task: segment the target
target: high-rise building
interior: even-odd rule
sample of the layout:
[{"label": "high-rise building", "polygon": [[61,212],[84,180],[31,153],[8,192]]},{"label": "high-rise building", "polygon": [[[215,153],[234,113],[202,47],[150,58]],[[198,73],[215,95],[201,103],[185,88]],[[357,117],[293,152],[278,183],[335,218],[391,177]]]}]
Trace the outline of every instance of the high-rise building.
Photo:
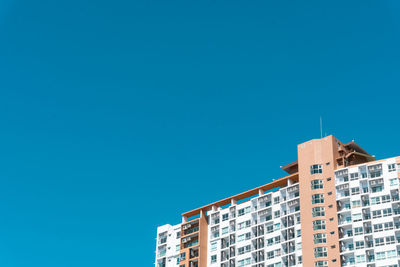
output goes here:
[{"label": "high-rise building", "polygon": [[298,145],[298,160],[281,168],[289,174],[267,184],[190,211],[182,213],[182,223],[174,226],[165,225],[157,229],[156,267],[273,267],[294,266],[317,267],[355,266],[378,267],[400,267],[400,208],[399,187],[400,157],[377,160],[354,142],[342,143],[332,135],[319,139],[315,139]]}]

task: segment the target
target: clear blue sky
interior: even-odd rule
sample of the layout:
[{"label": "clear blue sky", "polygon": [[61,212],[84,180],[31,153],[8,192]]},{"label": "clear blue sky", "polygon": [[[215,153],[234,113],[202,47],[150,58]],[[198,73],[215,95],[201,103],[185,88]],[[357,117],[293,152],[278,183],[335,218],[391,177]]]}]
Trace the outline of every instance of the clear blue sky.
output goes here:
[{"label": "clear blue sky", "polygon": [[[296,144],[319,136],[319,115],[324,118],[324,132],[335,135],[344,142],[353,139],[379,158],[400,155],[399,133],[400,81],[400,5],[398,1],[208,1],[89,1],[85,0],[53,1],[1,0],[0,8],[0,266],[5,267],[67,267],[152,266],[154,258],[156,226],[180,221],[180,213],[262,184],[285,174],[278,167],[296,159]],[[184,193],[184,187],[190,187],[192,192]]]}]

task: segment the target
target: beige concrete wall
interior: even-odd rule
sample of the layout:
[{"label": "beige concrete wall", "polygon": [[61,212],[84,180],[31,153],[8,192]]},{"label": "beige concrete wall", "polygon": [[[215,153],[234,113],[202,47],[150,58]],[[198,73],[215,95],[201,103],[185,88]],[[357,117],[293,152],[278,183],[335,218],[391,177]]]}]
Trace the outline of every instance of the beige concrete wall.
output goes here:
[{"label": "beige concrete wall", "polygon": [[[301,219],[303,266],[309,267],[313,267],[316,261],[321,260],[327,260],[330,267],[340,266],[340,253],[338,231],[337,210],[335,190],[334,171],[336,167],[336,159],[338,155],[338,146],[336,142],[337,138],[329,136],[322,139],[317,139],[306,142],[298,146],[299,179]],[[327,247],[328,256],[323,258],[314,258],[314,247]],[[317,233],[325,233],[327,237],[327,243],[314,245],[313,235]],[[326,221],[326,230],[313,231],[313,220],[322,219]],[[312,218],[312,207],[325,207],[325,217]],[[311,180],[318,179],[323,180],[324,189],[311,190]],[[324,194],[324,204],[312,204],[312,194]],[[322,174],[315,174],[311,175],[310,170],[310,165],[318,164],[322,165]],[[329,182],[327,178],[331,178]],[[336,262],[331,261],[336,259]]]}]

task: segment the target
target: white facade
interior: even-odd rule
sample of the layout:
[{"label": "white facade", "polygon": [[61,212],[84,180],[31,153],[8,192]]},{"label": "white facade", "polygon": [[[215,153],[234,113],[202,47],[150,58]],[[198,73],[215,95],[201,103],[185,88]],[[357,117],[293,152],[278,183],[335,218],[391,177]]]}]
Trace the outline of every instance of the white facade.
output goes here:
[{"label": "white facade", "polygon": [[280,189],[274,192],[269,192],[250,199],[250,200],[240,204],[236,204],[224,209],[219,208],[208,213],[210,220],[209,225],[209,229],[208,259],[207,266],[224,267],[238,267],[245,266],[262,267],[301,266],[302,259],[300,221],[299,189],[297,184]]},{"label": "white facade", "polygon": [[172,226],[168,224],[157,228],[157,233],[156,244],[157,242],[156,251],[156,260],[155,265],[158,267],[175,267],[179,266],[179,259],[178,261],[180,250],[180,240],[181,224],[176,225]]},{"label": "white facade", "polygon": [[341,169],[335,172],[335,178],[338,208],[338,218],[340,243],[342,262],[342,266],[397,267],[400,263],[399,253],[400,249],[400,214],[399,181],[397,169],[400,165],[397,165],[395,158],[383,160]]}]

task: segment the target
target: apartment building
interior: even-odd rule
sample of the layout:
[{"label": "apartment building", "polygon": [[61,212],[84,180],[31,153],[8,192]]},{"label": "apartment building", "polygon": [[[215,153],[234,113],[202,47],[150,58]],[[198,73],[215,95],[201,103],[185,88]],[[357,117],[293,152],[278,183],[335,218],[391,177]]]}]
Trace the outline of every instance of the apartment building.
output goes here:
[{"label": "apartment building", "polygon": [[174,226],[165,225],[157,228],[156,267],[274,267],[293,266],[318,267],[333,266],[400,267],[400,202],[399,191],[400,157],[377,160],[355,142],[343,143],[333,136],[329,136],[319,139],[315,139],[298,145],[298,160],[282,167],[288,174],[267,184],[187,212],[182,214],[182,223]]}]

